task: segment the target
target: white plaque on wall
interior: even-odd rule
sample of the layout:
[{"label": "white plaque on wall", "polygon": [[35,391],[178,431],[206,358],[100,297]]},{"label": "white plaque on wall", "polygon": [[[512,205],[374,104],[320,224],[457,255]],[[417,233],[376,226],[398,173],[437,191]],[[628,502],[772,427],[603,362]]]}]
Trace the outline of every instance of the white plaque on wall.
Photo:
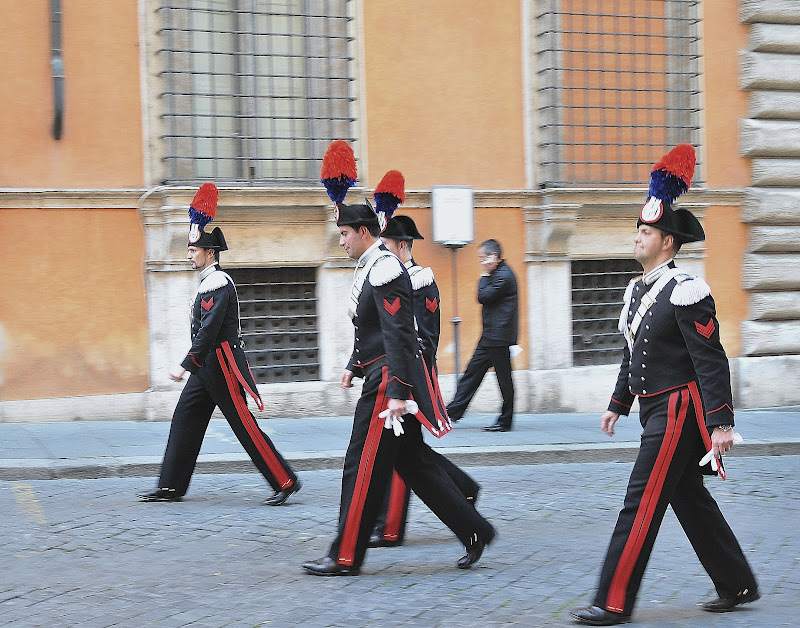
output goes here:
[{"label": "white plaque on wall", "polygon": [[454,246],[462,246],[474,242],[474,207],[473,188],[469,186],[459,186],[437,185],[431,187],[431,204],[433,241],[437,243]]}]

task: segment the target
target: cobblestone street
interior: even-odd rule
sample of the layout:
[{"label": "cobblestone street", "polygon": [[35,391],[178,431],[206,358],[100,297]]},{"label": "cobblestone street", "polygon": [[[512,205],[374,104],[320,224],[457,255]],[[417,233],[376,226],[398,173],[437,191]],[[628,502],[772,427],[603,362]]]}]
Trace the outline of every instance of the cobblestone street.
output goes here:
[{"label": "cobblestone street", "polygon": [[[324,555],[333,534],[339,495],[340,470],[303,471],[304,489],[281,508],[262,507],[259,502],[270,493],[257,474],[196,474],[186,500],[179,503],[138,503],[134,492],[150,486],[151,478],[23,480],[0,482],[0,567],[4,574],[0,588],[0,623],[15,626],[412,626],[570,626],[569,608],[590,602],[604,551],[622,500],[630,466],[628,462],[583,463],[468,467],[483,486],[478,508],[491,519],[500,534],[472,571],[457,570],[454,564],[464,551],[454,537],[414,497],[405,547],[370,550],[360,578],[319,578],[303,574],[300,563]],[[700,611],[695,603],[713,597],[712,586],[669,510],[641,590],[633,626],[794,626],[800,593],[800,544],[798,540],[800,455],[767,457],[737,457],[728,461],[729,480],[706,479],[759,576],[763,599],[739,611],[718,616]]]}]

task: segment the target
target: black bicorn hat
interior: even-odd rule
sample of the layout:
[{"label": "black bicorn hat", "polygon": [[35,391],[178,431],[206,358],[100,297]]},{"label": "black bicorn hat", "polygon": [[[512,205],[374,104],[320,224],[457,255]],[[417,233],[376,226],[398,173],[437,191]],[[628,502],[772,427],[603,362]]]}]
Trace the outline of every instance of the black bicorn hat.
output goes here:
[{"label": "black bicorn hat", "polygon": [[678,246],[690,242],[703,241],[705,237],[704,230],[698,219],[687,209],[673,209],[672,204],[678,197],[689,189],[694,172],[696,160],[694,148],[688,144],[678,144],[654,166],[650,176],[649,196],[640,213],[637,227],[646,224],[653,226],[664,232],[673,235]]},{"label": "black bicorn hat", "polygon": [[367,200],[365,204],[360,204],[348,205],[342,202],[335,202],[335,218],[337,226],[350,226],[356,229],[360,226],[375,227],[379,226],[378,216]]},{"label": "black bicorn hat", "polygon": [[387,238],[398,240],[420,240],[425,238],[419,233],[414,221],[411,217],[404,215],[396,215],[389,218],[387,225],[381,236]]},{"label": "black bicorn hat", "polygon": [[211,233],[204,232],[204,227],[213,220],[216,214],[218,197],[218,190],[213,183],[204,183],[195,195],[191,203],[189,211],[190,219],[190,229],[188,239],[188,246],[224,251],[228,249],[223,232],[219,227],[215,227]]}]

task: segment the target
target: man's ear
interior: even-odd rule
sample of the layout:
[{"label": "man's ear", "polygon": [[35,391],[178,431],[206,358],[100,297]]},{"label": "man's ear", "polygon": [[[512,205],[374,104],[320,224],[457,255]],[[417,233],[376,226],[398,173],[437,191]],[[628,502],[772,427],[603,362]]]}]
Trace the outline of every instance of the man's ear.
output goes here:
[{"label": "man's ear", "polygon": [[662,246],[663,250],[668,250],[674,251],[675,243],[673,234],[666,234],[663,239]]}]

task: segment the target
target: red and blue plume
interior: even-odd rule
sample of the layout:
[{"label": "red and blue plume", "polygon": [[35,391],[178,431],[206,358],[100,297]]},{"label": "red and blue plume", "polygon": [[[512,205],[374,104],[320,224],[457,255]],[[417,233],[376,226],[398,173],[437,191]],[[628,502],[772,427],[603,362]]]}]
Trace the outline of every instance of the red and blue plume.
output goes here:
[{"label": "red and blue plume", "polygon": [[330,145],[324,155],[320,174],[321,180],[327,191],[329,197],[335,204],[344,201],[347,192],[355,183],[357,179],[357,169],[353,150],[345,140],[335,140]]},{"label": "red and blue plume", "polygon": [[677,145],[656,163],[651,173],[651,179],[649,189],[649,197],[655,197],[670,204],[689,189],[694,172],[696,160],[695,149],[689,144],[683,143]]},{"label": "red and blue plume", "polygon": [[384,212],[387,218],[391,217],[399,205],[405,201],[405,180],[401,172],[394,170],[390,170],[385,175],[374,191],[373,196],[375,200],[377,212]]},{"label": "red and blue plume", "polygon": [[189,211],[190,219],[190,224],[197,224],[201,230],[215,218],[219,193],[217,187],[212,183],[207,182],[201,186],[191,203]]}]

